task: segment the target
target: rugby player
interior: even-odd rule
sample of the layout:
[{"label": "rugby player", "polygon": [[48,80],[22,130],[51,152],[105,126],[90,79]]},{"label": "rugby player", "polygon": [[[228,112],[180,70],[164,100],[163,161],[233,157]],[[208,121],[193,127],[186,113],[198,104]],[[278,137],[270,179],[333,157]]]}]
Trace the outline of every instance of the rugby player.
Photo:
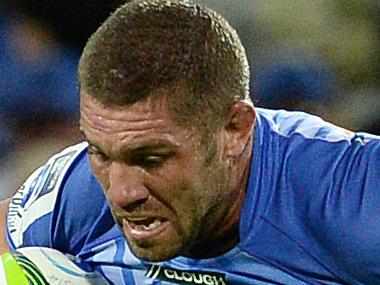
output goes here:
[{"label": "rugby player", "polygon": [[121,6],[89,39],[81,58],[78,71],[81,96],[81,112],[80,127],[86,141],[69,147],[53,157],[30,176],[10,201],[4,201],[1,210],[2,250],[7,251],[29,246],[44,246],[75,255],[96,268],[114,284],[380,284],[380,138],[369,134],[350,132],[306,113],[269,110],[254,107],[249,94],[249,69],[246,54],[234,29],[219,15],[209,9],[184,0],[136,0]]}]

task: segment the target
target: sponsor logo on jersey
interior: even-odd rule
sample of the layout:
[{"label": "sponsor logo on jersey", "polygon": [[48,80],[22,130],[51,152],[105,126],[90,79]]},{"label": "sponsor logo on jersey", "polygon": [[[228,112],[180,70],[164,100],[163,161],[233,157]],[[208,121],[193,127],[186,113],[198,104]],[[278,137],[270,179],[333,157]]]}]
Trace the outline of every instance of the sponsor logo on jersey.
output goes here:
[{"label": "sponsor logo on jersey", "polygon": [[21,218],[22,218],[22,212],[24,203],[28,196],[29,192],[29,188],[24,183],[18,190],[12,199],[9,205],[8,212],[8,229],[10,234],[11,234],[16,231],[17,227],[17,220]]},{"label": "sponsor logo on jersey", "polygon": [[173,282],[177,284],[186,284],[219,285],[226,285],[228,284],[225,277],[225,274],[217,272],[207,271],[191,271],[175,269],[155,264],[150,266],[146,272],[145,276],[152,279]]},{"label": "sponsor logo on jersey", "polygon": [[55,157],[54,161],[50,164],[46,165],[45,171],[43,171],[42,176],[45,178],[36,185],[38,188],[33,197],[33,202],[28,204],[29,207],[36,201],[41,197],[47,194],[52,192],[59,183],[61,178],[65,173],[65,169],[68,163],[77,152],[73,151],[63,155]]}]

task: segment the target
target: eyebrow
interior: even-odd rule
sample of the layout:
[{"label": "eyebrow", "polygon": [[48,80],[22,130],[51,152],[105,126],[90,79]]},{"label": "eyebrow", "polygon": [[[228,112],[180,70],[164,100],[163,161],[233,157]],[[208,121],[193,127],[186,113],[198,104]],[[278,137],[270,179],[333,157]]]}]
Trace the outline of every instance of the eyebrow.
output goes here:
[{"label": "eyebrow", "polygon": [[[137,143],[131,147],[126,147],[122,148],[120,152],[116,155],[123,158],[127,158],[137,154],[149,153],[150,152],[160,154],[170,154],[175,152],[179,145],[175,145],[166,143],[161,140],[151,140],[153,141]],[[111,157],[115,157],[115,156],[106,152],[101,146],[96,143],[90,142],[88,139],[89,146],[94,147],[101,153]]]},{"label": "eyebrow", "polygon": [[173,151],[173,150],[178,148],[178,145],[168,144],[167,141],[158,140],[156,139],[157,140],[152,140],[148,142],[146,142],[136,143],[134,146],[125,148],[121,151],[124,153],[131,153],[144,152],[154,150],[168,150]]},{"label": "eyebrow", "polygon": [[[154,140],[137,142],[136,144],[131,147],[123,147],[120,153],[123,157],[128,156],[131,154],[148,152],[153,150],[156,151],[162,151],[166,153],[173,152],[180,147],[179,143],[175,143],[167,140],[157,139],[152,139]],[[80,125],[79,130],[82,135],[83,135],[84,139],[88,142],[89,146],[95,147],[99,152],[103,154],[108,154],[98,143],[91,142]]]}]

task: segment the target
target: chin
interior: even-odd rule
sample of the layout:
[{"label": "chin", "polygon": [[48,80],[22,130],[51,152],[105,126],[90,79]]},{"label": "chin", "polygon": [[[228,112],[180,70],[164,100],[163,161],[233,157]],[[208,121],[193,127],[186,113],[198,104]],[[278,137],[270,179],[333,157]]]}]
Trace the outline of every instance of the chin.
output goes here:
[{"label": "chin", "polygon": [[161,239],[139,240],[134,240],[126,235],[125,236],[128,244],[131,251],[137,258],[148,261],[152,262],[156,262],[168,260],[177,257],[183,250],[182,246],[182,242],[173,238],[167,239]]},{"label": "chin", "polygon": [[140,259],[152,262],[158,262],[168,260],[176,257],[180,254],[180,250],[171,246],[144,246],[138,245],[128,242],[128,243],[133,254]]}]

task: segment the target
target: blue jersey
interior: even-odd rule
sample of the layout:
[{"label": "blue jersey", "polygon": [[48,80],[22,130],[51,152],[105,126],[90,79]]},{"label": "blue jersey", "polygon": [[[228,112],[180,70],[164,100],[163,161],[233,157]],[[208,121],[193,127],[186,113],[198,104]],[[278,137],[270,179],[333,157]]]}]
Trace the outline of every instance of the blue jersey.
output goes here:
[{"label": "blue jersey", "polygon": [[86,152],[88,144],[84,143],[73,146],[54,156],[31,176],[14,196],[9,207],[7,223],[7,238],[12,249],[27,246],[47,246],[75,255],[96,267],[114,284],[293,284],[380,284],[380,138],[364,133],[354,133],[328,123],[317,117],[303,113],[257,109],[257,120],[254,135],[254,149],[246,195],[240,218],[240,242],[228,252],[220,256],[206,259],[192,259],[181,256],[164,262],[152,263],[140,260],[132,254],[125,239],[113,220],[102,190],[91,172]]}]

